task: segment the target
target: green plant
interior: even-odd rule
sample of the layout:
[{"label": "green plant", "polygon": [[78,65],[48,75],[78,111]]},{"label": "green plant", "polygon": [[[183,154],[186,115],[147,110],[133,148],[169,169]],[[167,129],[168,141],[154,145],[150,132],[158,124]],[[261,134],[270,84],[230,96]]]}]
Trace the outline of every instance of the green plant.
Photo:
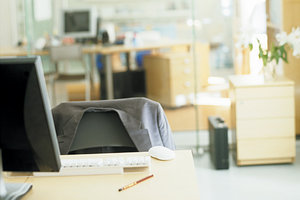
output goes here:
[{"label": "green plant", "polygon": [[[269,62],[275,61],[277,65],[278,64],[280,60],[280,59],[287,63],[288,63],[287,50],[292,49],[293,49],[293,55],[297,57],[299,57],[300,53],[300,29],[299,27],[297,28],[292,30],[291,34],[287,34],[284,32],[281,33],[276,35],[277,42],[278,44],[277,45],[273,44],[269,50],[267,49],[263,49],[261,44],[259,40],[257,38],[257,40],[259,47],[259,55],[258,53],[259,58],[263,60],[263,66],[267,66]],[[253,48],[253,44],[249,42],[249,49],[252,50]]]},{"label": "green plant", "polygon": [[[263,66],[267,66],[268,63],[273,61],[274,59],[277,65],[278,64],[281,58],[284,62],[288,63],[287,57],[287,53],[286,48],[288,48],[286,44],[280,45],[275,45],[273,44],[270,50],[263,49],[261,44],[259,40],[257,40],[259,45],[259,55],[258,55],[261,60],[262,58],[263,64]],[[250,50],[254,47],[251,48],[249,45]]]}]

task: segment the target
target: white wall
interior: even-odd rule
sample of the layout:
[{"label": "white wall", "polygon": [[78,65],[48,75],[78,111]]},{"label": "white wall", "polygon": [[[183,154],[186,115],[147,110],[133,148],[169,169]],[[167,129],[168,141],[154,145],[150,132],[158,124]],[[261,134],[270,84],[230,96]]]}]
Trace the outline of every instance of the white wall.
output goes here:
[{"label": "white wall", "polygon": [[13,46],[17,44],[17,29],[16,10],[16,1],[14,0],[8,0],[10,1],[4,0],[0,0],[0,47],[4,47]]}]

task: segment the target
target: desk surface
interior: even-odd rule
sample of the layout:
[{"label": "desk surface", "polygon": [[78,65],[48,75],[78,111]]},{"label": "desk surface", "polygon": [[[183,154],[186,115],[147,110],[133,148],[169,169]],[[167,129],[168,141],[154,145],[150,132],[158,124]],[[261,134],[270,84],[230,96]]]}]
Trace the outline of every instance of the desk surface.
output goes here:
[{"label": "desk surface", "polygon": [[[33,184],[33,188],[24,198],[25,200],[30,199],[41,199],[45,200],[50,199],[97,199],[124,200],[141,199],[146,200],[161,199],[180,200],[188,198],[189,200],[200,199],[199,189],[197,185],[193,159],[191,152],[192,151],[185,150],[181,151],[176,151],[176,158],[171,161],[160,161],[155,159],[151,159],[151,171],[154,175],[154,177],[133,187],[118,193],[119,188],[142,178],[148,175],[150,173],[141,173],[117,175],[100,175],[84,176],[62,177],[30,177],[25,181]],[[144,152],[134,153],[132,154],[147,154]],[[10,183],[13,179],[9,178]],[[19,178],[15,181],[20,180]]]},{"label": "desk surface", "polygon": [[[161,43],[139,46],[133,46],[117,45],[107,46],[97,45],[83,46],[82,51],[85,54],[93,54],[97,53],[105,55],[108,55],[114,53],[121,53],[133,51],[153,50],[158,49],[164,48],[179,47],[177,46],[190,47],[192,43],[186,42],[161,42]],[[4,48],[0,48],[0,56],[17,56],[38,55],[48,55],[50,51],[46,50],[37,50],[29,51],[25,48],[13,47],[8,47]]]},{"label": "desk surface", "polygon": [[183,47],[191,47],[191,43],[187,42],[176,42],[172,41],[174,42],[161,42],[161,43],[137,46],[116,45],[108,46],[97,45],[83,48],[83,53],[99,53],[103,55],[108,55],[114,53],[122,53],[134,51],[154,50],[160,49],[162,48]]},{"label": "desk surface", "polygon": [[44,55],[48,55],[49,53],[48,51],[44,50],[36,50],[29,52],[26,48],[14,47],[7,47],[3,48],[0,48],[0,56],[19,56],[36,55],[40,55],[40,56]]}]

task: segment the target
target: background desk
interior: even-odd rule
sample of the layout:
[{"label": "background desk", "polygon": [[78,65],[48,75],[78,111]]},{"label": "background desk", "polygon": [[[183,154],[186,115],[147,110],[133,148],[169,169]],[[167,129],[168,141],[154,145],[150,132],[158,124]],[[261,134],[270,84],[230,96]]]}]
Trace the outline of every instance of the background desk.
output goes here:
[{"label": "background desk", "polygon": [[[150,45],[136,46],[129,46],[119,45],[105,46],[99,45],[83,46],[82,51],[85,54],[89,55],[90,58],[89,65],[93,74],[96,67],[94,54],[101,54],[103,57],[104,67],[105,71],[106,83],[107,99],[114,99],[113,82],[113,77],[111,60],[111,56],[116,53],[126,53],[127,61],[127,68],[130,65],[129,60],[129,53],[131,52],[149,50],[154,51],[152,50],[157,50],[165,48],[180,48],[178,49],[184,48],[189,49],[192,44],[188,42],[171,42],[163,42],[155,44]],[[22,48],[0,48],[0,56],[16,56],[39,55],[47,55],[50,53],[46,50],[40,51],[28,51]]]},{"label": "background desk", "polygon": [[[191,152],[192,151],[185,150],[181,151],[176,151],[176,158],[171,161],[159,161],[155,159],[151,159],[151,171],[154,175],[154,177],[133,187],[118,193],[119,188],[142,178],[148,175],[148,173],[141,173],[118,175],[100,175],[84,176],[62,177],[30,177],[25,181],[33,184],[33,188],[31,190],[24,198],[25,200],[33,199],[42,200],[53,199],[57,200],[62,199],[81,199],[92,199],[127,200],[141,199],[145,200],[149,199],[164,200],[182,200],[187,198],[190,200],[200,200],[199,189],[197,185],[193,159]],[[148,153],[142,152],[137,153],[132,153],[139,155]],[[103,154],[99,154],[99,157],[105,156]]]},{"label": "background desk", "polygon": [[21,56],[36,55],[40,55],[40,56],[44,55],[48,55],[50,53],[46,50],[40,50],[28,51],[24,48],[12,47],[9,47],[5,48],[0,48],[0,57],[9,56]]},{"label": "background desk", "polygon": [[[84,47],[83,52],[90,55],[93,58],[94,53],[95,54],[101,54],[103,57],[103,62],[105,71],[106,83],[107,99],[114,99],[114,92],[112,67],[111,60],[111,56],[116,53],[125,53],[127,62],[126,64],[129,71],[129,65],[130,67],[129,57],[129,53],[132,52],[143,51],[148,50],[153,51],[165,48],[172,48],[185,49],[189,50],[192,44],[187,42],[161,42],[161,43],[149,45],[137,46],[127,46],[121,45],[105,46],[101,46],[97,45],[92,47],[85,48]],[[90,59],[94,61],[96,59],[92,59]],[[94,62],[92,65],[95,66]]]}]

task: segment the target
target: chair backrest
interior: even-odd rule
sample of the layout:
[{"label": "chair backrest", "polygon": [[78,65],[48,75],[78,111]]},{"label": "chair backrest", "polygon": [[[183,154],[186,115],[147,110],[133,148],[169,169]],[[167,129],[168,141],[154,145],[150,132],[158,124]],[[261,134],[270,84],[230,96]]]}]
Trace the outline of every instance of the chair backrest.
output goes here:
[{"label": "chair backrest", "polygon": [[51,46],[50,49],[50,56],[52,61],[55,62],[64,61],[72,59],[82,59],[82,49],[80,44],[73,44],[71,45]]},{"label": "chair backrest", "polygon": [[113,111],[107,112],[85,112],[83,116],[78,125],[75,137],[71,146],[69,154],[86,153],[102,153],[125,152],[133,152],[138,151],[128,134],[123,124],[120,119],[119,115]]}]

